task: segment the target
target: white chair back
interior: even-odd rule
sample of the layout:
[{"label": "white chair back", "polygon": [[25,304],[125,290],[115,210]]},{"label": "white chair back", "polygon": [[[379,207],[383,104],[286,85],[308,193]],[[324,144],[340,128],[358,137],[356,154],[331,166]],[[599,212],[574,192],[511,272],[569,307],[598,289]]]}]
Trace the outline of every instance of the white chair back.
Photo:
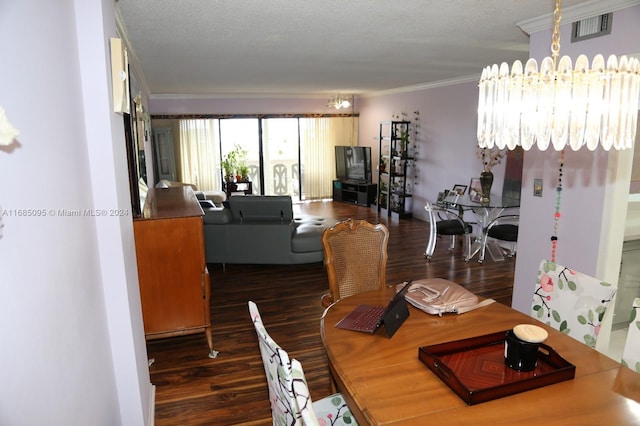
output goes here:
[{"label": "white chair back", "polygon": [[272,412],[273,424],[279,426],[296,426],[300,425],[311,426],[316,426],[322,421],[323,425],[342,426],[346,425],[357,426],[357,422],[353,417],[349,408],[341,394],[337,393],[317,401],[312,401],[301,363],[294,359],[289,359],[288,353],[281,348],[270,336],[266,331],[256,304],[249,300],[248,305],[251,318],[258,337],[259,345],[267,379]]},{"label": "white chair back", "polygon": [[249,305],[249,310],[258,338],[260,350],[263,362],[269,389],[269,397],[274,425],[302,425],[301,418],[293,391],[293,375],[291,363],[288,355],[270,336],[265,328],[256,304],[250,300]]},{"label": "white chair back", "polygon": [[610,302],[616,292],[616,288],[610,284],[547,260],[543,260],[540,265],[530,313],[531,316],[580,341],[593,348],[595,345],[603,317]]},{"label": "white chair back", "polygon": [[622,356],[622,364],[628,367],[638,373],[640,373],[640,298],[635,298],[632,305],[632,309],[628,332]]}]

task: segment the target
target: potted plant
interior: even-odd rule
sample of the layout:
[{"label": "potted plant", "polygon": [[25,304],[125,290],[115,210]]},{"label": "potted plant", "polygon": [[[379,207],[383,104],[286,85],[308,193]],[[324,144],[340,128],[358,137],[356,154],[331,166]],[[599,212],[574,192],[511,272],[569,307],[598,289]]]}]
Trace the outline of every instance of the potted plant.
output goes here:
[{"label": "potted plant", "polygon": [[250,181],[249,180],[249,167],[244,163],[238,166],[238,173],[241,177],[241,181],[246,182]]},{"label": "potted plant", "polygon": [[248,176],[248,168],[246,165],[246,159],[248,152],[238,144],[236,144],[233,149],[225,156],[221,162],[221,166],[224,171],[224,177],[227,182],[232,182],[234,179],[234,172],[237,181],[239,181],[246,176],[242,175],[242,170],[246,169]]},{"label": "potted plant", "polygon": [[234,177],[233,177],[236,166],[236,161],[234,152],[232,150],[221,162],[221,168],[223,168],[225,181],[229,182],[233,182]]}]

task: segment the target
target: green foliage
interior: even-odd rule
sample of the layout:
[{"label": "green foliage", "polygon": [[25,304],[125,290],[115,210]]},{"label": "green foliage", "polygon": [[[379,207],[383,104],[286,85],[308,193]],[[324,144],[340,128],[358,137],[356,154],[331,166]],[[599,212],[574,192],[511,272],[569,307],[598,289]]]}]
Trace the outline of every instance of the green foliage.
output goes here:
[{"label": "green foliage", "polygon": [[558,311],[554,310],[552,310],[551,313],[554,320],[554,321],[559,322],[561,322],[561,317]]},{"label": "green foliage", "polygon": [[238,173],[243,179],[247,179],[249,176],[249,167],[245,164],[243,165],[238,166]]},{"label": "green foliage", "polygon": [[570,334],[570,329],[568,329],[568,325],[566,320],[563,320],[560,324],[560,331],[561,331],[568,334],[569,332]]},{"label": "green foliage", "polygon": [[576,291],[577,287],[576,283],[573,281],[568,281],[568,283],[567,283],[570,290],[575,291]]},{"label": "green foliage", "polygon": [[544,262],[546,263],[542,266],[546,274],[547,273],[551,271],[555,271],[557,267],[556,263],[552,262]]},{"label": "green foliage", "polygon": [[339,407],[343,403],[341,398],[337,396],[333,396],[335,397],[332,397],[331,402],[335,407]]},{"label": "green foliage", "polygon": [[[583,315],[579,315],[577,318],[578,322],[583,325],[585,325],[587,324],[587,320]],[[590,312],[591,314],[591,311]]]},{"label": "green foliage", "polygon": [[594,347],[595,347],[596,340],[594,336],[588,334],[583,336],[584,341],[586,345],[593,348]]},{"label": "green foliage", "polygon": [[236,144],[233,149],[225,156],[221,162],[221,166],[224,171],[224,176],[233,176],[234,172],[240,173],[240,168],[246,167],[246,158],[248,154],[248,151],[244,149],[238,144]]}]

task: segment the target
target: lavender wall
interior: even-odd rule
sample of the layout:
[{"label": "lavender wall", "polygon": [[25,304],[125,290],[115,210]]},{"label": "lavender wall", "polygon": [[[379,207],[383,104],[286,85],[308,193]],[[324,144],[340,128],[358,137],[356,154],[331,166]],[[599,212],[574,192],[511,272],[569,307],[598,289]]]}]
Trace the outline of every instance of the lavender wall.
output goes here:
[{"label": "lavender wall", "polygon": [[[476,157],[477,141],[476,135],[478,90],[476,78],[471,81],[454,85],[428,88],[410,92],[363,98],[360,103],[360,145],[372,146],[372,152],[378,153],[379,122],[387,120],[405,112],[407,120],[414,121],[414,111],[419,111],[419,130],[417,140],[418,145],[416,166],[418,179],[415,185],[412,209],[415,217],[426,220],[426,213],[424,207],[426,201],[435,201],[439,192],[451,188],[456,184],[468,185],[471,178],[477,178],[482,170],[482,161]],[[505,163],[495,166],[493,171],[495,176],[492,192],[501,193]],[[372,156],[377,159],[377,155]]]}]

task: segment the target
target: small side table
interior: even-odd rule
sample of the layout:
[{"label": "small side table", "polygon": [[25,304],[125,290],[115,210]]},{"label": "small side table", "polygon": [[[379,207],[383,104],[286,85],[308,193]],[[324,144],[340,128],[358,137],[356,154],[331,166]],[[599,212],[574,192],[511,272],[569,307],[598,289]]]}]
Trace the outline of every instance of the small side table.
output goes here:
[{"label": "small side table", "polygon": [[244,195],[248,195],[252,194],[252,181],[245,181],[243,182],[223,182],[223,191],[227,194],[227,199],[232,195],[237,193],[241,193]]}]

